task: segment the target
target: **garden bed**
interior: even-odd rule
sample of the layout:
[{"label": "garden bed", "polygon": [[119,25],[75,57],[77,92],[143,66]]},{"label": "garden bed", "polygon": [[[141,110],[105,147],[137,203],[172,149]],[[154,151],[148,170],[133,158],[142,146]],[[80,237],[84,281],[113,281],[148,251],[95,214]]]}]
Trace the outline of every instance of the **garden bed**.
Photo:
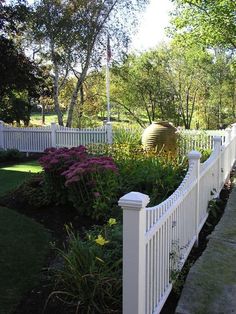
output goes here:
[{"label": "garden bed", "polygon": [[[44,178],[43,174],[29,174],[26,170],[25,174],[31,179],[25,181],[21,186],[5,195],[0,198],[0,205],[9,207],[41,224],[50,232],[53,246],[63,250],[68,244],[68,229],[66,230],[65,225],[73,225],[73,230],[80,235],[81,238],[85,237],[87,230],[91,229],[95,224],[104,224],[105,220],[94,217],[84,215],[79,211],[80,207],[76,209],[71,201],[67,200],[66,204],[56,205],[45,198],[43,186]],[[148,160],[136,156],[133,158],[118,159],[122,166],[119,174],[122,178],[120,182],[122,186],[119,190],[120,195],[117,195],[117,200],[125,191],[134,190],[138,190],[154,196],[153,202],[156,204],[158,196],[160,202],[174,190],[183,179],[185,165],[179,167],[173,161],[166,165],[166,160],[162,165],[162,161],[157,162],[156,158]],[[62,262],[54,249],[50,249],[50,253],[45,261],[43,270],[40,274],[40,284],[23,296],[22,300],[17,307],[14,314],[22,314],[41,313],[45,306],[44,314],[54,314],[75,313],[76,307],[73,301],[73,305],[60,298],[60,293],[55,293],[54,278],[50,270],[62,266]],[[185,267],[177,279],[174,289],[170,295],[161,313],[170,314],[174,312],[184,280],[189,268],[205,249],[207,241],[207,236],[213,229],[222,214],[230,189],[230,185],[226,185],[221,194],[221,199],[211,203],[212,211],[205,225],[200,234],[199,247],[193,249],[187,262]],[[122,216],[121,209],[115,206],[116,215],[120,220]],[[14,166],[17,171],[25,171],[24,166]],[[107,313],[121,313],[121,309],[116,308],[115,311],[111,310]],[[10,175],[12,170],[5,166],[5,170]],[[149,183],[145,184],[147,175],[150,179]],[[36,165],[28,163],[28,167]],[[59,169],[64,163],[59,163]],[[99,313],[94,310],[89,313]],[[166,190],[167,185],[172,187]],[[65,151],[61,151],[65,157]],[[99,156],[98,161],[102,161]],[[179,174],[176,176],[175,170]],[[128,172],[131,176],[126,176]],[[45,166],[49,165],[46,161]],[[159,191],[159,195],[155,192]],[[143,167],[140,166],[144,163]]]},{"label": "garden bed", "polygon": [[[49,207],[39,211],[33,211],[30,209],[19,204],[16,198],[13,204],[12,202],[11,206],[21,213],[25,214],[45,226],[51,233],[53,241],[57,243],[57,245],[61,247],[63,242],[66,242],[67,236],[64,226],[65,223],[72,223],[75,229],[83,234],[84,230],[89,229],[95,222],[85,217],[79,217],[72,207],[68,213],[68,207]],[[211,233],[223,214],[224,210],[231,188],[230,181],[223,189],[219,200],[212,204],[214,210],[208,219],[199,236],[199,246],[193,249],[187,261],[182,273],[177,281],[175,288],[171,293],[161,313],[164,314],[170,314],[174,313],[181,292],[182,286],[186,277],[190,267],[202,253],[206,247],[207,243],[207,236]],[[55,252],[51,249],[51,253],[45,262],[45,266],[44,270],[41,274],[41,280],[39,285],[27,293],[15,310],[14,314],[41,314],[49,295],[53,289],[53,282],[52,282],[47,269],[53,266],[53,264],[58,262],[55,258]],[[60,298],[52,298],[45,309],[45,314],[66,314],[75,313],[75,308],[60,301]]]}]

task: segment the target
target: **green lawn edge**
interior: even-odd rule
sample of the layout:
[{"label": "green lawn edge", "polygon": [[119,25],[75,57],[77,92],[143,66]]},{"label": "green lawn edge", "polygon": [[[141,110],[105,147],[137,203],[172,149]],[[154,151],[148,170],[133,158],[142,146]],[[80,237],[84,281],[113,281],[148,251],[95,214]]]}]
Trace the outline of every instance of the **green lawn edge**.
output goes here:
[{"label": "green lawn edge", "polygon": [[50,234],[44,227],[25,216],[5,207],[0,207],[0,314],[11,314],[24,295],[34,287],[39,283],[40,273],[45,262],[46,257],[49,251]]},{"label": "green lawn edge", "polygon": [[29,161],[27,162],[21,163],[17,163],[13,165],[9,166],[0,166],[0,196],[2,196],[8,192],[16,188],[24,181],[35,173],[41,172],[43,168],[39,165],[37,161]]}]

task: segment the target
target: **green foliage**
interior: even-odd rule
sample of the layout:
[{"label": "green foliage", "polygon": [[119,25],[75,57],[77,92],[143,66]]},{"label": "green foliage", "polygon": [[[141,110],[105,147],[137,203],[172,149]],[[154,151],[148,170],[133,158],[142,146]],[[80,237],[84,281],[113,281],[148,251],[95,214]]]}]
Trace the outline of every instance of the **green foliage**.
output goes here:
[{"label": "green foliage", "polygon": [[5,150],[0,150],[0,162],[7,162],[20,161],[23,157],[23,152],[22,154],[19,150],[15,149],[9,149]]},{"label": "green foliage", "polygon": [[127,128],[123,127],[116,127],[118,128],[113,128],[113,135],[114,133],[113,140],[115,145],[126,145],[131,145],[133,146],[142,144],[141,143],[141,137],[143,129],[138,127]]},{"label": "green foliage", "polygon": [[44,169],[45,181],[45,190],[51,202],[59,204],[66,204],[71,201],[80,214],[86,215],[97,220],[107,218],[111,212],[111,206],[116,199],[118,188],[117,169],[112,158],[103,156],[97,157],[93,157],[89,156],[84,146],[80,146],[75,148],[66,148],[54,149],[56,148],[47,149],[44,156],[39,159]]},{"label": "green foliage", "polygon": [[137,151],[128,157],[121,157],[117,160],[120,176],[119,175],[121,195],[133,191],[138,191],[149,195],[151,200],[149,204],[155,205],[170,196],[180,184],[184,176],[186,169],[186,158],[180,159],[165,155],[158,155],[154,152],[145,153]]},{"label": "green foliage", "polygon": [[81,313],[119,313],[122,301],[122,230],[121,225],[116,223],[115,219],[109,219],[108,223],[102,227],[96,227],[87,233],[83,240],[68,227],[67,228],[68,236],[67,247],[65,251],[58,249],[57,250],[62,261],[62,267],[54,269],[55,291],[51,296],[56,295],[60,296],[65,302],[70,302]]},{"label": "green foliage", "polygon": [[13,92],[11,91],[1,99],[0,114],[0,119],[7,123],[12,123],[16,122],[19,126],[22,119],[23,122],[26,127],[29,123],[30,119],[30,115],[32,107],[29,102],[28,96],[27,93],[19,93]]},{"label": "green foliage", "polygon": [[117,173],[110,171],[101,171],[98,169],[97,171],[83,176],[79,181],[69,185],[68,187],[69,193],[69,198],[73,205],[77,210],[80,214],[88,216],[94,219],[98,220],[102,219],[103,221],[110,215],[112,210],[112,206],[117,202],[118,186],[118,178]]},{"label": "green foliage", "polygon": [[235,2],[230,0],[213,0],[200,1],[196,0],[192,1],[184,0],[176,0],[176,10],[172,22],[175,27],[172,31],[174,32],[178,40],[185,41],[185,45],[189,45],[193,42],[199,42],[208,47],[223,47],[231,49],[236,49],[236,35],[235,28],[236,30],[235,15]]},{"label": "green foliage", "polygon": [[44,183],[44,177],[42,173],[40,174],[35,174],[28,178],[17,188],[11,192],[9,192],[9,195],[11,195],[13,199],[15,198],[19,200],[19,203],[23,204],[25,207],[27,203],[27,206],[31,208],[30,209],[34,210],[35,209],[41,209],[46,206],[50,205],[50,198],[49,200],[47,194],[43,185]]}]

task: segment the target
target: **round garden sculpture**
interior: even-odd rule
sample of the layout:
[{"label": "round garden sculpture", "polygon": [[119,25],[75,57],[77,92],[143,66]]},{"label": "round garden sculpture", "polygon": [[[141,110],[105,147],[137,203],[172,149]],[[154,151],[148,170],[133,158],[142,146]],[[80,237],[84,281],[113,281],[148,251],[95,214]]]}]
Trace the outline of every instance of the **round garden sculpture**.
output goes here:
[{"label": "round garden sculpture", "polygon": [[154,122],[145,129],[142,135],[142,144],[145,150],[146,149],[155,149],[158,151],[156,152],[163,151],[170,152],[175,154],[176,153],[177,143],[177,129],[170,123],[166,121],[162,121],[158,122]]}]

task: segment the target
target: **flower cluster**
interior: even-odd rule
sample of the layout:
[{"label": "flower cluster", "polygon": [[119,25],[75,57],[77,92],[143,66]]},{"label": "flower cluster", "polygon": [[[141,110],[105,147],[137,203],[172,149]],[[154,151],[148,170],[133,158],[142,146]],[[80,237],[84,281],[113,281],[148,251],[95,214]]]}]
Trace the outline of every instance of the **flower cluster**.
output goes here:
[{"label": "flower cluster", "polygon": [[80,145],[79,147],[65,148],[67,147],[59,148],[60,149],[53,148],[49,148],[44,151],[45,155],[39,159],[39,163],[41,164],[44,169],[45,172],[55,172],[60,173],[66,170],[67,169],[76,162],[85,160],[88,158],[88,154],[86,149],[84,146]]},{"label": "flower cluster", "polygon": [[44,173],[46,192],[52,202],[59,204],[66,204],[71,201],[80,214],[90,216],[95,219],[106,218],[111,210],[111,206],[116,198],[118,189],[118,181],[117,177],[118,169],[111,157],[100,156],[98,157],[90,156],[84,146],[78,146],[80,147],[66,148],[50,148],[45,151],[45,155],[38,160],[44,169]]},{"label": "flower cluster", "polygon": [[[119,172],[112,158],[110,157],[105,157],[101,156],[103,157],[92,157],[87,159],[83,161],[74,163],[70,168],[62,173],[62,175],[64,175],[66,179],[65,185],[68,186],[75,182],[77,182],[83,179],[90,174],[102,173],[106,171],[110,171],[115,173]],[[96,185],[96,183],[93,179],[92,181],[88,182],[91,186]],[[99,196],[98,192],[95,192],[93,196],[98,197]]]}]

